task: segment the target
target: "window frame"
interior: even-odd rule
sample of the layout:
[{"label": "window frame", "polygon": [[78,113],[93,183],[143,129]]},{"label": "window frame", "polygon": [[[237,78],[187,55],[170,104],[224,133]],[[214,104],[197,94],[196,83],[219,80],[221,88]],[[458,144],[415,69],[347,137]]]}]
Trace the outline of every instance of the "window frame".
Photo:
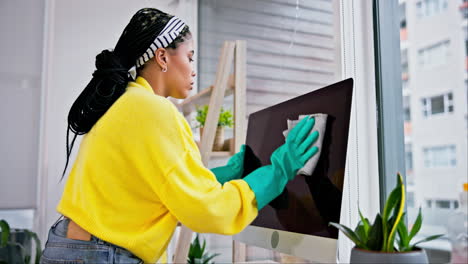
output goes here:
[{"label": "window frame", "polygon": [[[380,206],[382,211],[386,200],[389,194],[396,184],[396,172],[405,172],[405,150],[402,108],[403,100],[401,73],[402,74],[400,41],[399,34],[400,30],[399,19],[399,5],[398,1],[385,1],[373,0],[374,37],[375,67],[376,92],[378,139],[378,154],[380,193]],[[406,182],[406,174],[402,173],[405,184]]]},{"label": "window frame", "polygon": [[[450,91],[445,93],[421,98],[422,116],[426,119],[436,116],[447,115],[454,113],[454,102],[453,93],[454,92]],[[443,112],[435,113],[433,113],[432,102],[435,98],[439,98],[437,97],[442,97],[443,105]]]},{"label": "window frame", "polygon": [[[452,169],[457,167],[456,150],[456,145],[440,145],[423,147],[423,155],[424,165],[425,169]],[[441,161],[444,161],[445,165],[440,164]]]}]

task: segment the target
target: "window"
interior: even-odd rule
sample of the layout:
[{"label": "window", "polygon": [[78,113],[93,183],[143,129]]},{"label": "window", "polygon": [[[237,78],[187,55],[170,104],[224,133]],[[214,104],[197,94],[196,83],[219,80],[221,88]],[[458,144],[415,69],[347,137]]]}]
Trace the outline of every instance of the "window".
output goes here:
[{"label": "window", "polygon": [[446,10],[447,10],[448,4],[448,0],[421,0],[416,3],[416,9],[417,17],[420,18],[424,17],[428,17],[439,14]]},{"label": "window", "polygon": [[405,158],[406,172],[406,176],[407,176],[406,180],[408,184],[412,184],[414,183],[413,172],[412,174],[413,168],[413,157],[412,144],[406,144],[405,147]]},{"label": "window", "polygon": [[448,146],[443,146],[427,147],[423,149],[424,162],[425,168],[435,168],[456,167],[456,149],[455,145],[450,145]]},{"label": "window", "polygon": [[[341,52],[341,41],[335,37],[340,36],[340,23],[342,13],[338,11],[339,5],[333,4],[337,1],[295,1],[261,0],[199,0],[198,5],[198,38],[199,42],[198,63],[198,86],[202,89],[209,87],[215,82],[216,74],[220,51],[224,40],[245,40],[247,45],[246,115],[297,96],[328,85],[342,79],[341,74]],[[247,244],[247,253],[241,262],[255,260],[265,252]],[[232,262],[232,258],[228,257],[233,251],[224,252],[224,248],[218,262]],[[222,241],[210,245],[223,244],[232,244],[232,238],[218,236]],[[264,254],[268,256],[272,256],[279,253],[273,251]],[[225,102],[230,104],[233,96],[229,96]],[[262,261],[269,257],[261,257]],[[220,252],[216,247],[213,251]]]},{"label": "window", "polygon": [[[440,209],[449,209],[454,210],[458,208],[458,202],[457,200],[443,199],[426,199],[426,206],[427,208]],[[408,192],[408,201],[412,198],[409,197],[410,193],[411,192]],[[409,203],[408,204],[408,206],[410,206]]]},{"label": "window", "polygon": [[446,94],[422,99],[422,108],[423,116],[426,117],[431,116],[429,115],[434,115],[446,113],[450,113],[454,111],[453,99],[453,95],[451,92]]},{"label": "window", "polygon": [[400,22],[400,29],[406,29],[406,3],[403,3],[399,5]]},{"label": "window", "polygon": [[420,66],[426,68],[430,68],[446,64],[449,54],[449,49],[450,41],[446,40],[441,42],[440,42],[430,46],[423,48],[418,51],[418,58]]},{"label": "window", "polygon": [[[400,38],[401,61],[394,63],[389,57],[386,62],[394,67],[401,67],[402,73],[409,69],[411,74],[408,80],[402,79],[402,117],[404,132],[404,152],[408,200],[408,222],[413,224],[418,214],[418,207],[424,207],[422,213],[424,219],[422,229],[429,234],[444,233],[447,227],[445,218],[441,217],[450,210],[457,208],[456,197],[458,182],[466,178],[467,165],[466,146],[468,142],[467,130],[453,129],[459,124],[465,121],[468,128],[467,98],[463,92],[467,85],[462,83],[467,79],[467,72],[462,69],[440,72],[455,64],[463,67],[460,63],[460,59],[466,59],[468,51],[466,22],[461,24],[460,11],[468,12],[460,9],[460,0],[455,1],[447,0],[409,0],[400,2],[400,12],[394,11],[392,31],[397,25],[401,30],[401,22],[405,21],[406,27],[418,35],[412,39],[410,34],[407,39]],[[451,246],[447,240],[439,239],[429,251],[429,262],[450,262],[450,258],[441,254]],[[406,3],[406,17],[402,18],[402,3]],[[384,166],[394,166],[391,161],[384,161]],[[383,135],[392,138],[391,134],[384,130]],[[387,51],[382,49],[380,56],[385,56]],[[434,76],[437,80],[437,84],[431,85]],[[391,104],[392,100],[390,97],[387,102]],[[374,0],[379,3],[387,1]],[[440,85],[452,83],[448,86]],[[461,47],[456,50],[454,46]],[[377,25],[382,27],[383,23]],[[455,110],[455,99],[457,104]]]},{"label": "window", "polygon": [[335,16],[339,14],[330,0],[319,4],[314,1],[296,1],[292,5],[290,1],[261,0],[263,1],[200,0],[199,5],[199,38],[200,42],[199,61],[199,87],[203,89],[214,84],[220,48],[223,41],[241,39],[247,41],[247,115],[251,113],[310,91],[330,84],[339,79],[340,69],[339,59],[335,57],[340,47],[333,37],[340,33],[335,31],[334,22]]},{"label": "window", "polygon": [[426,207],[428,208],[432,208],[432,200],[426,200]]},{"label": "window", "polygon": [[449,209],[450,207],[451,202],[448,200],[436,200],[435,204],[436,206],[436,208],[442,208]]},{"label": "window", "polygon": [[403,99],[403,109],[404,121],[409,122],[407,121],[411,121],[411,117],[410,100],[410,96],[404,96]]},{"label": "window", "polygon": [[408,52],[406,49],[401,52],[401,56],[402,78],[403,81],[407,81],[409,79],[408,72]]},{"label": "window", "polygon": [[460,7],[460,12],[461,12],[464,19],[468,19],[468,1],[464,0],[462,5]]}]

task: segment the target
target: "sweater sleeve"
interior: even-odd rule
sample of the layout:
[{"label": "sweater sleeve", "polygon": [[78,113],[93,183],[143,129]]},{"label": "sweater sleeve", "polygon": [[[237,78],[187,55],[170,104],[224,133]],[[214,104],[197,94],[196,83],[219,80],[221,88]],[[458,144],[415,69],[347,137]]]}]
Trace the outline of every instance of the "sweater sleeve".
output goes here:
[{"label": "sweater sleeve", "polygon": [[256,218],[258,211],[254,193],[246,182],[242,180],[231,181],[221,185],[212,172],[203,165],[199,150],[194,140],[190,127],[185,119],[173,105],[162,107],[160,103],[159,109],[150,111],[153,121],[148,129],[150,146],[153,163],[160,168],[162,179],[150,181],[152,188],[158,196],[164,206],[182,223],[194,231],[201,233],[214,233],[230,235],[240,232]]},{"label": "sweater sleeve", "polygon": [[195,232],[204,233],[214,233],[228,235],[239,233],[241,231],[254,220],[258,213],[256,205],[255,195],[248,185],[244,180],[236,180],[227,182],[223,185],[217,182],[215,175],[201,163],[197,156],[187,151],[182,157],[179,164],[172,169],[167,176],[167,180],[162,189],[161,198],[163,202],[171,213],[181,222]]}]

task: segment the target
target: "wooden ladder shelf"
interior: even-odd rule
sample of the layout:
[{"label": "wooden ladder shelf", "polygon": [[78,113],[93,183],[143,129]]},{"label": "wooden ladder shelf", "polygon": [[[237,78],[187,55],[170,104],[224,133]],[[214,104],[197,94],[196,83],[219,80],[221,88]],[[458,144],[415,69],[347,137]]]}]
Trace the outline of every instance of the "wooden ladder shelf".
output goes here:
[{"label": "wooden ladder shelf", "polygon": [[[209,107],[200,146],[200,150],[203,163],[206,167],[211,157],[218,156],[217,153],[212,151],[219,117],[225,96],[234,93],[234,148],[231,152],[239,152],[241,145],[245,142],[246,102],[246,45],[245,41],[238,40],[236,41],[225,41],[222,48],[217,70],[214,86],[204,90],[193,96],[188,98],[182,103],[178,105],[180,110],[186,115],[195,110],[195,106],[209,97]],[[182,224],[180,233],[176,243],[174,258],[174,263],[186,263],[193,233],[194,232]],[[232,64],[234,61],[234,86],[228,85]]]}]

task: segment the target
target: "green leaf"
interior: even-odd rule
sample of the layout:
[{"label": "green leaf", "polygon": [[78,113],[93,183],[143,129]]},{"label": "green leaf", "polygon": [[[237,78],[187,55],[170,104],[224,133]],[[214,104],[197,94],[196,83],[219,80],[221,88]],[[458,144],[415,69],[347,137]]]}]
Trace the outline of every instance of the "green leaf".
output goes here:
[{"label": "green leaf", "polygon": [[[398,232],[399,240],[398,238],[399,251],[401,252],[408,251],[406,250],[409,246],[409,240],[408,231],[404,221],[400,221],[400,222],[398,225]],[[404,215],[403,216],[404,218]]]},{"label": "green leaf", "polygon": [[210,255],[212,256],[208,255],[208,254],[203,257],[203,262],[204,264],[208,264],[209,262],[210,261],[217,256],[221,255],[217,253],[215,254]]},{"label": "green leaf", "polygon": [[[233,116],[233,114],[231,110],[227,110],[222,107],[219,115],[218,124],[216,125],[223,127],[232,127],[234,123]],[[196,120],[199,124],[197,127],[201,127],[205,126],[205,124],[209,108],[208,104],[200,107],[197,107],[196,113],[197,111]]]},{"label": "green leaf", "polygon": [[363,247],[363,249],[367,249],[367,245],[366,245],[368,238],[366,233],[365,230],[364,224],[360,221],[354,231],[358,238],[361,242]]},{"label": "green leaf", "polygon": [[331,225],[343,232],[346,236],[356,244],[356,246],[360,248],[362,245],[362,244],[357,235],[349,228],[343,225],[331,222],[328,224]]},{"label": "green leaf", "polygon": [[203,255],[205,251],[206,244],[206,240],[203,240],[203,245],[201,249],[201,254],[203,257]]},{"label": "green leaf", "polygon": [[360,210],[358,209],[360,217],[361,220],[364,226],[365,234],[366,232],[366,236],[367,238],[368,234],[370,228],[370,224],[368,219],[363,217],[363,216]]},{"label": "green leaf", "polygon": [[[404,208],[404,196],[405,196],[404,192],[403,179],[402,177],[398,172],[397,177],[397,186],[393,189],[388,198],[384,207],[384,211],[382,217],[384,241],[382,251],[387,251],[393,249],[393,245],[391,243],[395,240],[391,237],[396,233],[396,225],[399,221],[398,215],[402,214],[403,211],[401,209],[403,204],[403,210]],[[395,207],[397,208],[393,215],[397,215],[395,223],[392,227],[387,222],[390,216],[390,214]]]},{"label": "green leaf", "polygon": [[438,234],[440,235],[436,235],[430,236],[424,239],[419,241],[412,245],[412,249],[413,248],[418,244],[426,242],[437,239],[444,236],[443,234]]},{"label": "green leaf", "polygon": [[5,247],[7,244],[9,239],[10,233],[10,228],[8,224],[4,219],[0,220],[0,229],[1,233],[0,242],[0,247]]},{"label": "green leaf", "polygon": [[386,251],[388,239],[389,230],[388,222],[390,213],[392,210],[398,203],[401,196],[400,191],[401,193],[401,189],[397,186],[390,194],[386,202],[384,207],[384,211],[382,217],[382,223],[384,240],[383,243],[382,251]]},{"label": "green leaf", "polygon": [[407,242],[410,242],[419,231],[422,225],[422,215],[421,208],[419,208],[419,212],[414,224],[409,235],[409,241]]},{"label": "green leaf", "polygon": [[383,239],[382,218],[381,218],[380,214],[377,214],[373,224],[370,228],[369,233],[369,237],[368,241],[367,246],[370,250],[379,250],[383,247]]},{"label": "green leaf", "polygon": [[387,247],[386,252],[393,252],[394,248],[394,241],[396,233],[397,227],[402,218],[404,212],[405,200],[405,190],[403,182],[403,179],[400,173],[398,173],[397,178],[398,183],[397,184],[397,188],[399,188],[400,192],[399,191],[400,196],[398,202],[398,206],[395,211],[397,212],[396,217],[395,223],[393,223],[391,227],[391,231],[389,235],[388,240],[386,243]]}]

